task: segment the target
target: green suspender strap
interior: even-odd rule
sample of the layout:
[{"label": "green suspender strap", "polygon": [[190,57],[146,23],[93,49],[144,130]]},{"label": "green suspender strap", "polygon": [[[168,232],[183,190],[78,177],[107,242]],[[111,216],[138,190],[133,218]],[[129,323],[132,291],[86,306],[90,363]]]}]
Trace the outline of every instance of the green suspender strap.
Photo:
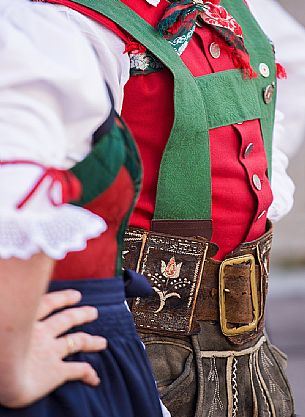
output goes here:
[{"label": "green suspender strap", "polygon": [[207,114],[201,91],[191,74],[171,46],[160,36],[158,32],[129,8],[118,0],[82,0],[76,2],[99,12],[112,20],[129,33],[149,50],[166,66],[172,71],[175,81],[175,113],[174,124],[161,163],[155,212],[155,219],[211,219],[211,199],[209,143],[207,134],[208,128]]},{"label": "green suspender strap", "polygon": [[271,155],[274,105],[275,99],[268,105],[263,100],[264,90],[276,80],[274,57],[272,46],[257,24],[243,0],[223,0],[222,4],[237,20],[243,28],[246,46],[250,54],[252,67],[258,72],[260,63],[266,63],[270,69],[270,75],[266,78],[259,75],[255,80],[245,79],[239,70],[224,71],[195,78],[190,72],[168,42],[161,37],[157,31],[128,7],[118,0],[80,0],[75,2],[102,14],[113,21],[130,34],[156,56],[172,72],[174,79],[174,96],[175,114],[173,127],[164,152],[159,173],[157,196],[154,216],[155,220],[169,219],[174,220],[211,220],[211,184],[209,138],[209,129],[254,119],[260,119],[269,165],[269,177],[271,166]]}]

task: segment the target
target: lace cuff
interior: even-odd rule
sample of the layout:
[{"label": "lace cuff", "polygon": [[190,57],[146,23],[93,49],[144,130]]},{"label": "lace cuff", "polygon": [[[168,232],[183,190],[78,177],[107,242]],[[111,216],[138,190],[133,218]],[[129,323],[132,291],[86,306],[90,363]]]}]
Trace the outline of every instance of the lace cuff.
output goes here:
[{"label": "lace cuff", "polygon": [[15,257],[23,259],[28,259],[34,254],[42,251],[53,259],[63,259],[68,252],[85,249],[87,240],[98,236],[107,229],[106,223],[98,216],[85,209],[65,203],[77,199],[81,190],[78,180],[68,171],[45,167],[35,162],[27,161],[1,161],[0,166],[0,194],[3,200],[0,209],[0,258],[6,258]]},{"label": "lace cuff", "polygon": [[46,214],[40,215],[28,212],[6,212],[0,211],[0,257],[6,259],[11,257],[15,257],[23,259],[28,259],[34,254],[42,251],[52,258],[58,260],[64,258],[68,252],[81,250],[85,248],[88,240],[98,236],[106,230],[107,226],[103,219],[82,208],[67,204],[52,209]]}]

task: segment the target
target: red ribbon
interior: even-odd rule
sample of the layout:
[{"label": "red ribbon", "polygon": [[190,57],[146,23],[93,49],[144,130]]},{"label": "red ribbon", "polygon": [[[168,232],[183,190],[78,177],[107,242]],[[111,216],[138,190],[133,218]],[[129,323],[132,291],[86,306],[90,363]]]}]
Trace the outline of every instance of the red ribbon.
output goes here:
[{"label": "red ribbon", "polygon": [[[17,210],[23,208],[47,178],[51,180],[47,190],[47,195],[51,204],[56,207],[69,202],[79,199],[81,192],[81,183],[71,171],[59,169],[52,167],[46,167],[43,165],[33,161],[21,160],[14,160],[12,161],[4,161],[0,162],[0,165],[32,165],[40,167],[43,171],[41,175],[27,195],[16,205]],[[59,202],[54,199],[54,189],[59,183],[61,187],[61,198]]]}]

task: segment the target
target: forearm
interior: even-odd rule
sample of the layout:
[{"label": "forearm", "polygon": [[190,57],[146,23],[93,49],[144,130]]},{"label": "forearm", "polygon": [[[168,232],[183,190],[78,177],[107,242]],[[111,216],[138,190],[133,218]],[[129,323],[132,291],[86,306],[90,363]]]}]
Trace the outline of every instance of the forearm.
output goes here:
[{"label": "forearm", "polygon": [[44,254],[38,254],[27,260],[23,260],[12,258],[6,260],[0,259],[0,280],[1,292],[0,315],[0,340],[5,342],[0,343],[0,403],[3,396],[9,395],[10,390],[15,390],[19,382],[19,376],[22,375],[22,370],[26,363],[27,352],[29,348],[31,332],[37,315],[37,310],[42,295],[46,290],[53,264],[52,260]]}]

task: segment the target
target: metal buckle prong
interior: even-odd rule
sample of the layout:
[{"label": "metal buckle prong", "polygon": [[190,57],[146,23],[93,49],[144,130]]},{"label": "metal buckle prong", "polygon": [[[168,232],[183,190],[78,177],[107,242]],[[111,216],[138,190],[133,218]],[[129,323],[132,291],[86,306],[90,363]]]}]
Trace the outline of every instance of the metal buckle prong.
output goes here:
[{"label": "metal buckle prong", "polygon": [[[221,263],[219,273],[219,297],[220,319],[221,330],[225,336],[234,336],[242,334],[256,329],[258,325],[259,317],[259,308],[257,287],[256,283],[255,268],[255,260],[254,256],[250,254],[251,255],[245,255],[234,258],[230,258],[226,259]],[[228,328],[228,322],[226,316],[226,293],[228,293],[228,289],[225,286],[225,268],[228,266],[232,266],[244,263],[250,263],[250,282],[253,311],[254,318],[252,322],[242,326],[238,327]]]}]

